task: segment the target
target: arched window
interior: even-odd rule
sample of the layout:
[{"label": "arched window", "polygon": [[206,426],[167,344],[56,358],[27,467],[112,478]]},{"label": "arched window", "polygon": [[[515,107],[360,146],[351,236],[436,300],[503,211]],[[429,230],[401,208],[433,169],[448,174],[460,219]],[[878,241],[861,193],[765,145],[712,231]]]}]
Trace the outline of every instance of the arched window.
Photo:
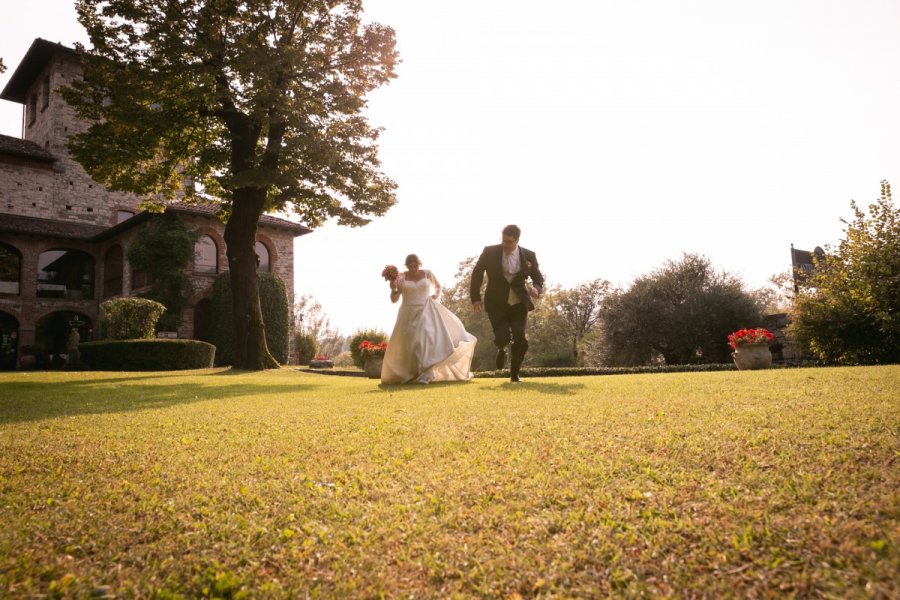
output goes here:
[{"label": "arched window", "polygon": [[194,271],[201,273],[218,273],[218,251],[215,241],[208,235],[201,235],[195,243],[194,256]]},{"label": "arched window", "polygon": [[270,253],[268,247],[264,244],[257,240],[255,244],[255,251],[258,258],[258,271],[263,272],[270,272],[271,268],[270,259]]},{"label": "arched window", "polygon": [[110,248],[107,252],[104,259],[104,269],[103,298],[121,295],[123,291],[123,273],[124,265],[122,248],[116,244]]},{"label": "arched window", "polygon": [[53,249],[41,253],[38,262],[37,287],[37,296],[48,298],[93,299],[94,281],[94,259],[87,253],[79,250],[67,249]]},{"label": "arched window", "polygon": [[0,242],[0,293],[9,294],[20,294],[21,261],[21,254],[13,247]]}]

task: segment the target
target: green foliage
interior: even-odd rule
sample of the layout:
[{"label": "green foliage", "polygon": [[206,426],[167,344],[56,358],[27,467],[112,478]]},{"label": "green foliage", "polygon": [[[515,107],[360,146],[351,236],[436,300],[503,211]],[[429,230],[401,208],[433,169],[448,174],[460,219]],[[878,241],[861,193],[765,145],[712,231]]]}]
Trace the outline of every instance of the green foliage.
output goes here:
[{"label": "green foliage", "polygon": [[159,371],[209,368],[213,366],[216,349],[213,345],[198,340],[176,339],[158,339],[136,340],[124,340],[88,342],[78,345],[84,365],[93,370],[118,371]]},{"label": "green foliage", "polygon": [[[278,275],[270,273],[259,273],[260,300],[265,327],[266,341],[269,348],[276,360],[283,364],[287,362],[290,331],[290,322],[286,288],[283,281]],[[232,364],[234,357],[235,340],[233,322],[233,304],[231,284],[231,273],[227,271],[219,275],[214,282],[211,297],[212,336],[217,350],[217,364]]]},{"label": "green foliage", "polygon": [[656,354],[663,356],[667,364],[715,363],[728,362],[730,354],[726,335],[738,329],[757,326],[762,320],[762,309],[758,296],[746,291],[738,277],[714,270],[708,258],[686,253],[680,261],[667,261],[666,266],[648,275],[637,278],[627,291],[617,291],[606,297],[600,319],[599,349],[594,339],[594,351],[600,353],[602,363],[611,366],[627,366],[648,364]]},{"label": "green foliage", "polygon": [[267,210],[295,209],[309,226],[317,226],[332,216],[347,225],[365,225],[368,215],[383,215],[395,202],[395,183],[382,174],[375,144],[380,129],[369,124],[364,113],[365,95],[393,79],[397,57],[393,29],[376,23],[363,24],[361,2],[224,2],[211,7],[206,0],[124,2],[80,0],[78,13],[93,46],[82,55],[85,77],[63,92],[66,99],[93,127],[72,139],[71,151],[94,178],[117,190],[127,190],[147,196],[197,192],[194,188],[181,189],[186,175],[204,191],[228,203],[237,189],[263,190]]},{"label": "green foliage", "polygon": [[295,336],[295,348],[299,365],[308,365],[311,360],[315,357],[318,351],[318,346],[315,336],[310,333],[298,331]]},{"label": "green foliage", "polygon": [[364,358],[359,348],[360,343],[366,339],[374,344],[387,340],[386,334],[379,330],[359,330],[351,337],[350,346],[350,353],[353,364],[358,367],[363,367],[364,363]]},{"label": "green foliage", "polygon": [[900,210],[893,205],[890,184],[883,180],[880,198],[868,207],[868,215],[851,200],[854,217],[845,230],[846,236],[835,250],[828,253],[823,264],[817,264],[813,276],[796,297],[791,332],[798,341],[823,361],[841,364],[872,364],[900,362]]},{"label": "green foliage", "polygon": [[158,302],[148,299],[136,297],[118,297],[102,302],[100,306],[104,316],[104,332],[110,338],[116,340],[145,339],[153,337],[157,321],[167,308]]},{"label": "green foliage", "polygon": [[185,271],[193,257],[197,233],[193,232],[177,217],[171,214],[164,214],[153,218],[148,226],[142,230],[127,250],[128,260],[132,267],[149,275],[152,282],[151,289],[141,294],[145,298],[157,301],[165,306],[166,312],[160,319],[159,328],[168,331],[176,330],[180,322],[182,310],[187,306],[192,289],[190,280]]}]

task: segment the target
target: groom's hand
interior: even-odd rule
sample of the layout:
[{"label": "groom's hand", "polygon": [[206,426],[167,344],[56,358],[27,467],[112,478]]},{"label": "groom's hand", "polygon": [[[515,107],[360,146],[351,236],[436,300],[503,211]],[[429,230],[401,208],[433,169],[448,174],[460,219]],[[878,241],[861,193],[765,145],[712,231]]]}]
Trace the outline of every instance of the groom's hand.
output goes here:
[{"label": "groom's hand", "polygon": [[473,303],[472,307],[475,314],[480,314],[483,310],[483,304],[481,301],[477,301]]}]

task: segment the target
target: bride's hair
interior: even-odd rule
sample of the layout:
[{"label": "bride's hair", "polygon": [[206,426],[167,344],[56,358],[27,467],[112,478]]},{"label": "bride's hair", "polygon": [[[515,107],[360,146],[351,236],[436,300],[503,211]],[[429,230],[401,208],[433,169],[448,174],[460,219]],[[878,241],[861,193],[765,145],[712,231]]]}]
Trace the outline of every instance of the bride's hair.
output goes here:
[{"label": "bride's hair", "polygon": [[408,267],[412,264],[421,267],[422,263],[416,254],[411,254],[406,257],[404,264]]}]

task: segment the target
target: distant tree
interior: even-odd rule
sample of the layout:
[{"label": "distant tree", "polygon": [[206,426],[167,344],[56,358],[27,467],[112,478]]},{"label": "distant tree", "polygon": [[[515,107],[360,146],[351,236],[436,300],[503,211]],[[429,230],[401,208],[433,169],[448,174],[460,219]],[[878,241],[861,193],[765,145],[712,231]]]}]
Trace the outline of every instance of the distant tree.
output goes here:
[{"label": "distant tree", "polygon": [[561,291],[556,302],[556,308],[565,320],[568,327],[567,333],[570,341],[573,360],[577,362],[579,353],[579,345],[587,334],[591,332],[599,317],[602,301],[610,292],[611,285],[607,280],[596,279],[589,282],[580,284],[571,289]]},{"label": "distant tree", "polygon": [[442,303],[450,310],[461,319],[467,331],[474,335],[478,341],[476,345],[471,370],[476,371],[494,369],[494,362],[496,355],[496,348],[493,343],[493,333],[486,314],[476,315],[472,309],[469,291],[471,276],[477,257],[472,256],[460,262],[452,285],[444,285],[441,298]]},{"label": "distant tree", "polygon": [[667,364],[713,363],[729,361],[730,350],[727,344],[727,335],[739,328],[759,326],[762,316],[759,299],[746,290],[738,277],[724,272],[716,272],[708,258],[686,253],[680,261],[668,261],[664,267],[637,279],[627,291],[618,290],[605,297],[599,321],[600,342],[592,345],[594,352],[602,354],[605,363],[616,367],[649,364],[660,354]]},{"label": "distant tree", "polygon": [[260,303],[255,244],[258,221],[264,212],[293,210],[311,227],[335,217],[341,225],[359,226],[384,213],[395,203],[395,183],[381,173],[376,143],[380,130],[371,126],[364,115],[366,94],[392,79],[397,58],[393,29],[377,24],[362,24],[362,0],[77,0],[79,21],[87,30],[93,49],[80,48],[85,77],[63,92],[80,117],[93,123],[89,130],[71,139],[70,150],[88,172],[111,189],[130,191],[158,200],[182,195],[185,200],[216,198],[223,203],[228,264],[233,277],[234,366],[244,369],[260,369],[278,366],[267,346]]},{"label": "distant tree", "polygon": [[851,200],[854,217],[850,222],[841,220],[847,225],[844,238],[836,249],[827,248],[824,263],[817,264],[813,275],[799,292],[796,300],[791,331],[801,345],[826,362],[847,364],[900,363],[900,210],[893,205],[890,184],[882,180],[880,198],[868,206],[868,215]]},{"label": "distant tree", "polygon": [[296,301],[294,309],[294,317],[295,329],[298,339],[302,336],[310,336],[315,343],[317,354],[333,357],[343,351],[345,337],[337,330],[332,328],[329,320],[321,304],[312,295],[303,295]]},{"label": "distant tree", "polygon": [[758,298],[764,308],[765,314],[789,313],[793,310],[794,290],[794,280],[791,271],[787,270],[780,273],[774,274],[769,278],[767,287],[761,288],[753,292]]}]

